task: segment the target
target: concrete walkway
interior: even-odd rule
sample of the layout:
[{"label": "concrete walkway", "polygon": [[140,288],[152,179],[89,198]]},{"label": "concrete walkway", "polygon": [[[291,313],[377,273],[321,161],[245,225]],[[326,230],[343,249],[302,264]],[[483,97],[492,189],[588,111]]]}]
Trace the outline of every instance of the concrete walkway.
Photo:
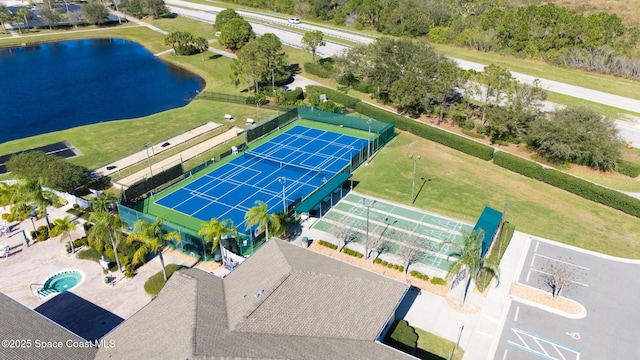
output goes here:
[{"label": "concrete walkway", "polygon": [[[193,158],[201,154],[233,139],[243,132],[243,129],[236,127],[232,127],[232,128],[223,133],[201,143],[191,147],[179,153],[151,165],[151,172],[156,174],[162,171],[166,168],[170,167]],[[145,166],[145,168],[122,179],[115,181],[116,184],[127,186],[132,186],[137,182],[146,178],[150,178],[151,176],[149,168]],[[143,159],[146,159],[146,152],[142,151]],[[140,155],[140,153],[136,153],[135,155]]]},{"label": "concrete walkway", "polygon": [[[148,148],[149,156],[153,156],[167,150],[171,149],[177,145],[184,143],[210,131],[212,131],[223,125],[217,123],[209,122],[208,123],[171,138],[158,144],[152,145]],[[95,170],[96,174],[107,176],[120,173],[122,169],[124,169],[147,159],[147,149],[142,149],[142,150],[131,155],[104,166]],[[108,166],[116,166],[112,170],[107,170]],[[163,147],[163,143],[170,143],[167,146]]]}]

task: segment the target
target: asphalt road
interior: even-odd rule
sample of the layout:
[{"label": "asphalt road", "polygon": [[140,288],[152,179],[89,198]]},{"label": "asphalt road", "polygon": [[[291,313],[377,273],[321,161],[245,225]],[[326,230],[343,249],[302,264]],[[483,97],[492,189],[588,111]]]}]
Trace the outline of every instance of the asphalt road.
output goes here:
[{"label": "asphalt road", "polygon": [[572,288],[564,291],[563,295],[580,303],[587,309],[586,317],[579,319],[572,319],[521,303],[515,300],[511,304],[496,353],[495,359],[554,359],[637,359],[640,352],[636,346],[637,337],[640,333],[640,309],[637,305],[636,297],[640,288],[640,279],[637,275],[640,270],[639,261],[619,261],[555,245],[545,242],[534,240],[525,259],[519,282],[549,291],[549,287],[544,285],[541,280],[545,266],[549,261],[564,261],[574,265],[564,264],[575,270],[574,284]]},{"label": "asphalt road", "polygon": [[[367,44],[376,41],[374,37],[366,36],[361,34],[340,29],[314,25],[303,22],[295,25],[289,24],[287,18],[275,15],[271,16],[258,13],[237,10],[237,12],[251,23],[255,33],[261,35],[268,33],[275,33],[284,44],[300,48],[303,33],[278,27],[284,25],[307,31],[320,30],[326,35],[356,43]],[[581,87],[519,73],[512,72],[513,77],[524,83],[532,84],[535,79],[539,79],[541,86],[546,90],[605,105],[629,111],[640,113],[640,100],[636,100]],[[167,0],[166,3],[174,6],[170,7],[171,11],[182,16],[187,16],[211,23],[215,22],[215,14],[225,8],[198,4],[180,0]],[[636,144],[640,144],[640,121],[632,119],[618,120],[616,124],[620,132],[620,137],[626,142],[630,141]],[[351,47],[334,42],[327,41],[326,45],[317,49],[317,54],[323,57],[341,54]],[[462,69],[473,69],[481,72],[486,65],[453,58]],[[547,110],[557,108],[557,104],[545,102],[543,107]],[[271,23],[265,25],[264,22]]]}]

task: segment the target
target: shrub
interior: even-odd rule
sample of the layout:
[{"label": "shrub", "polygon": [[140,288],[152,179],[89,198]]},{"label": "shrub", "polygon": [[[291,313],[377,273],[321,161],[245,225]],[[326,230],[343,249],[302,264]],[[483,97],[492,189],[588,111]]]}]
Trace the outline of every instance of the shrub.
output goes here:
[{"label": "shrub", "polygon": [[380,263],[384,266],[387,266],[388,264],[388,262],[387,261],[383,261]]},{"label": "shrub", "polygon": [[398,270],[400,272],[404,272],[404,266],[400,265],[399,264],[396,270]]},{"label": "shrub", "polygon": [[374,261],[374,263],[379,264],[382,262],[382,259],[378,258],[377,257]]},{"label": "shrub", "polygon": [[388,263],[387,266],[389,268],[393,268],[394,264],[390,263]]},{"label": "shrub", "polygon": [[80,206],[76,203],[75,202],[72,206],[73,209],[78,210]]},{"label": "shrub", "polygon": [[410,270],[410,275],[415,277],[418,272],[416,270],[412,270],[411,272]]},{"label": "shrub", "polygon": [[265,105],[269,102],[266,98],[264,94],[255,94],[248,96],[245,100],[245,104],[250,105],[254,105],[258,104],[261,105]]},{"label": "shrub", "polygon": [[476,132],[470,130],[464,129],[460,130],[466,135],[467,135],[474,138],[484,139],[485,137],[486,136],[482,133]]},{"label": "shrub", "polygon": [[375,91],[375,87],[368,83],[364,81],[358,81],[351,84],[354,90],[367,94],[372,93]]},{"label": "shrub", "polygon": [[415,277],[423,280],[428,281],[429,279],[427,275],[423,274],[422,273],[415,270],[412,270],[410,273],[411,275]]},{"label": "shrub", "polygon": [[438,285],[445,285],[447,284],[445,280],[441,278],[437,277],[435,277],[430,280],[431,284]]},{"label": "shrub", "polygon": [[355,98],[339,92],[335,90],[320,86],[313,86],[309,85],[311,86],[306,86],[306,90],[309,98],[316,98],[321,94],[326,94],[327,98],[332,101],[339,103],[347,107],[352,108],[356,108],[356,104],[360,103],[359,99]]},{"label": "shrub", "polygon": [[638,177],[640,174],[640,165],[637,164],[629,161],[623,160],[619,160],[617,164],[617,166],[615,170],[621,174],[634,178]]},{"label": "shrub", "polygon": [[[383,122],[395,122],[396,128],[406,131],[418,136],[444,145],[484,160],[490,160],[493,155],[493,148],[489,146],[446,131],[439,128],[421,123],[387,111],[365,103],[358,102],[355,107],[358,112],[362,114]],[[339,101],[335,98],[334,101]]]},{"label": "shrub", "polygon": [[315,75],[322,78],[331,78],[332,76],[332,69],[327,69],[327,67],[314,63],[305,63],[304,66],[304,70],[309,73],[313,75]]},{"label": "shrub", "polygon": [[627,195],[615,190],[609,189],[564,173],[554,169],[545,169],[541,165],[505,152],[496,152],[493,162],[497,165],[528,177],[538,180],[567,191],[592,201],[617,209],[633,216],[640,217],[640,200]]},{"label": "shrub", "polygon": [[338,246],[334,244],[323,240],[319,240],[318,243],[318,244],[332,249],[335,250],[339,247]]},{"label": "shrub", "polygon": [[345,247],[343,250],[343,251],[345,254],[359,258],[361,258],[364,256],[363,254]]}]

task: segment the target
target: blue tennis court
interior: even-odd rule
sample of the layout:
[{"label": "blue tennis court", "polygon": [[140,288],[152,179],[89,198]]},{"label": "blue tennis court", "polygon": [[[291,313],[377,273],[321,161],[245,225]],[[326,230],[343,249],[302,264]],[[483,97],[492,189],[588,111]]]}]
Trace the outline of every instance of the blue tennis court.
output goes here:
[{"label": "blue tennis court", "polygon": [[205,221],[215,218],[220,220],[231,219],[240,231],[244,230],[244,215],[259,200],[267,204],[270,212],[283,212],[283,194],[287,205],[307,196],[347,166],[355,156],[367,146],[367,140],[331,132],[300,126],[296,126],[255,148],[247,150],[236,158],[192,182],[172,192],[155,203]]}]

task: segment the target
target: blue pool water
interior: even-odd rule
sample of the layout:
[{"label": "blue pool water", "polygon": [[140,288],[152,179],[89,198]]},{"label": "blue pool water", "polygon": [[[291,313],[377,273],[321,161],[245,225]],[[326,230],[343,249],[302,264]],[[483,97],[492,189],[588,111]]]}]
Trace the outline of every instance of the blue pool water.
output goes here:
[{"label": "blue pool water", "polygon": [[205,84],[200,77],[165,63],[137,43],[120,39],[87,39],[61,42],[22,47],[0,49],[0,143],[7,141],[69,128],[106,121],[136,118],[186,105]]},{"label": "blue pool water", "polygon": [[52,294],[57,293],[68,291],[72,289],[78,285],[83,279],[83,275],[80,271],[74,270],[67,270],[56,274],[48,278],[45,282],[43,287],[38,291],[41,296],[45,297]]}]

